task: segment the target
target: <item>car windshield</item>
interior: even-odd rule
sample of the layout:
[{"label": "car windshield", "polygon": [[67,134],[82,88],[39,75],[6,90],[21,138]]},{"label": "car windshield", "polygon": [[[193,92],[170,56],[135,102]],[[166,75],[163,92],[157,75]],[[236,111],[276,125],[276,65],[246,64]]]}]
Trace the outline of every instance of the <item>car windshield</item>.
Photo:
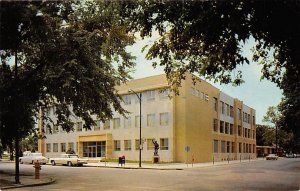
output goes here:
[{"label": "car windshield", "polygon": [[78,155],[69,155],[69,158],[78,158]]}]

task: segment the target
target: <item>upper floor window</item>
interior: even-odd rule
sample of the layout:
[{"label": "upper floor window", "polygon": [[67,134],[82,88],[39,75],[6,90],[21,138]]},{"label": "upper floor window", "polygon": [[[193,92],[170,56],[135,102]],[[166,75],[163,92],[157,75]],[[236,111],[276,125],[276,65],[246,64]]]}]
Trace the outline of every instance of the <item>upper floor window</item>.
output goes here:
[{"label": "upper floor window", "polygon": [[94,130],[100,130],[100,126],[101,122],[100,120],[97,120],[95,121],[96,125],[94,126]]},{"label": "upper floor window", "polygon": [[82,131],[82,122],[77,122],[77,126],[76,130],[78,131]]},{"label": "upper floor window", "polygon": [[130,128],[131,126],[131,117],[129,116],[126,118],[124,118],[124,128]]},{"label": "upper floor window", "polygon": [[125,95],[124,94],[123,99],[125,105],[130,105],[131,103],[131,95]]},{"label": "upper floor window", "polygon": [[168,126],[169,124],[169,113],[160,113],[160,125],[163,126]]},{"label": "upper floor window", "polygon": [[255,125],[255,116],[253,116],[253,120],[252,124]]},{"label": "upper floor window", "polygon": [[218,132],[218,119],[214,119],[213,122],[213,130],[216,132]]},{"label": "upper floor window", "polygon": [[155,114],[148,114],[147,117],[147,126],[149,127],[153,127],[155,124]]},{"label": "upper floor window", "polygon": [[110,120],[106,120],[103,125],[103,129],[105,130],[110,129]]},{"label": "upper floor window", "polygon": [[159,91],[159,98],[161,99],[168,98],[169,94],[170,94],[170,90],[168,89],[163,89]]},{"label": "upper floor window", "polygon": [[120,128],[120,118],[114,118],[113,121],[113,128],[116,129]]},{"label": "upper floor window", "polygon": [[150,90],[146,92],[147,101],[148,100],[155,100],[155,90]]},{"label": "upper floor window", "polygon": [[53,133],[58,133],[59,131],[59,129],[57,125],[54,125],[53,128]]},{"label": "upper floor window", "polygon": [[225,114],[225,103],[222,101],[220,101],[221,109],[221,113],[224,114]]},{"label": "upper floor window", "polygon": [[214,103],[213,102],[214,106],[213,104],[214,110],[215,111],[217,111],[218,105],[218,100],[215,96],[213,99]]},{"label": "upper floor window", "polygon": [[237,116],[239,120],[242,120],[242,113],[240,108],[238,108],[237,112]]},{"label": "upper floor window", "polygon": [[230,117],[232,117],[233,119],[234,115],[234,111],[233,106],[230,106]]}]

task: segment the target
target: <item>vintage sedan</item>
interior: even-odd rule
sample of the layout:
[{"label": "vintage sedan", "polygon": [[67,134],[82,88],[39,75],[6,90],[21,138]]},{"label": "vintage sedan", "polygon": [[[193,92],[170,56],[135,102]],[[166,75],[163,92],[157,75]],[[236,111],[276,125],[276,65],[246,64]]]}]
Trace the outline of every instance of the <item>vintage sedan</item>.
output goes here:
[{"label": "vintage sedan", "polygon": [[270,154],[266,156],[266,160],[278,160],[278,156],[275,154]]},{"label": "vintage sedan", "polygon": [[49,159],[50,163],[54,166],[58,164],[72,166],[83,166],[83,164],[87,164],[88,159],[79,158],[78,155],[74,154],[61,154],[60,157],[55,158],[51,158]]},{"label": "vintage sedan", "polygon": [[39,162],[40,164],[44,164],[48,163],[48,159],[46,157],[42,156],[42,153],[36,153],[38,152],[33,153],[29,152],[31,153],[26,153],[26,154],[19,158],[19,161],[21,164],[26,163],[34,164],[35,162]]}]

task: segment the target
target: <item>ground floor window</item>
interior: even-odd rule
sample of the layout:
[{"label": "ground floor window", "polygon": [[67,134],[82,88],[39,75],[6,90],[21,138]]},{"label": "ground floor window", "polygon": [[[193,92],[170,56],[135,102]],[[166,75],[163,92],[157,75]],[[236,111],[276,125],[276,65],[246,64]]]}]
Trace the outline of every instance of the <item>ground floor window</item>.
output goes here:
[{"label": "ground floor window", "polygon": [[105,141],[101,141],[99,142],[83,142],[83,157],[104,157],[106,152],[106,143]]},{"label": "ground floor window", "polygon": [[221,141],[221,153],[225,153],[225,141]]},{"label": "ground floor window", "polygon": [[121,149],[121,145],[120,140],[114,140],[114,151],[120,151]]},{"label": "ground floor window", "polygon": [[160,141],[160,150],[168,150],[168,144],[169,146],[168,142],[168,138],[161,138]]},{"label": "ground floor window", "polygon": [[66,152],[66,143],[61,143],[61,152]]},{"label": "ground floor window", "polygon": [[214,153],[218,153],[218,140],[214,140],[213,144],[214,142]]},{"label": "ground floor window", "polygon": [[58,143],[53,143],[53,152],[58,152]]},{"label": "ground floor window", "polygon": [[46,152],[51,152],[51,145],[52,144],[48,143],[46,145]]},{"label": "ground floor window", "polygon": [[128,150],[127,151],[131,150],[131,140],[124,140],[124,150]]}]

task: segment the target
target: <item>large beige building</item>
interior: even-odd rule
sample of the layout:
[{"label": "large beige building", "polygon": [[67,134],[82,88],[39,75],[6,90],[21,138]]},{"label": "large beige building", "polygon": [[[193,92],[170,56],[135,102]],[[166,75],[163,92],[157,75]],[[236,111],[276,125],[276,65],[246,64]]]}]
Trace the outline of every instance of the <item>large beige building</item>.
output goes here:
[{"label": "large beige building", "polygon": [[[154,147],[152,141],[154,138],[160,145],[159,151],[160,161],[169,162],[192,162],[202,162],[255,158],[256,146],[255,110],[245,105],[243,102],[224,93],[215,87],[203,80],[193,85],[192,76],[188,74],[180,89],[180,94],[176,96],[168,90],[169,86],[165,75],[159,75],[131,81],[116,88],[123,97],[123,107],[130,112],[126,117],[121,116],[117,113],[114,113],[113,119],[103,123],[95,119],[98,125],[87,131],[82,128],[83,125],[81,120],[74,117],[75,127],[75,131],[68,133],[63,131],[58,127],[52,126],[52,135],[46,127],[45,132],[47,138],[39,141],[39,151],[43,153],[46,157],[52,157],[71,149],[75,150],[81,157],[97,158],[101,157],[116,158],[123,155],[130,160],[139,160],[139,132],[140,130],[139,101],[137,97],[134,93],[129,93],[129,88],[138,93],[142,93],[142,155],[142,161],[151,161],[153,156]],[[55,108],[52,108],[48,113],[54,120],[53,113]],[[40,123],[40,128],[43,128]]]}]

